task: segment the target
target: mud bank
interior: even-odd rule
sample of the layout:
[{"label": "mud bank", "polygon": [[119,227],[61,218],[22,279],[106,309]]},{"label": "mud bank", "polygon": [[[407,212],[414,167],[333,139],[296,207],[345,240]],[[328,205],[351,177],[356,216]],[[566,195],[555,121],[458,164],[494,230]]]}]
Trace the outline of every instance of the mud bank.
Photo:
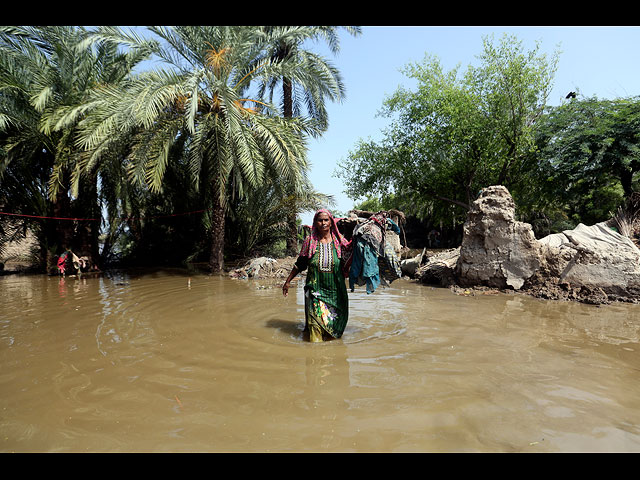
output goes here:
[{"label": "mud bank", "polygon": [[574,301],[598,305],[614,302],[638,303],[640,299],[640,250],[629,237],[622,235],[605,223],[588,226],[580,224],[574,229],[536,239],[530,225],[515,220],[515,204],[507,189],[502,186],[492,186],[483,190],[471,208],[464,226],[462,246],[426,259],[416,273],[416,278],[423,283],[447,286],[457,292],[488,288],[503,291],[521,292],[538,298]]}]

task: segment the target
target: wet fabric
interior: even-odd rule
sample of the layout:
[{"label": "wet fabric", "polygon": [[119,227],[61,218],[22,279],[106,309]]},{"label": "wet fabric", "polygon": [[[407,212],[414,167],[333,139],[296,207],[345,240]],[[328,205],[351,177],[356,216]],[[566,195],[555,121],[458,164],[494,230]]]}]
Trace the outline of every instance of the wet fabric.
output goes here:
[{"label": "wet fabric", "polygon": [[391,230],[398,234],[400,234],[400,229],[398,225],[392,219],[388,218],[386,220],[386,228],[389,230]]},{"label": "wet fabric", "polygon": [[385,243],[384,256],[378,258],[378,262],[381,278],[384,284],[388,285],[397,279],[401,277],[401,273],[400,262],[395,250],[391,244]]},{"label": "wet fabric", "polygon": [[57,262],[57,267],[59,271],[59,273],[64,274],[65,272],[65,265],[67,258],[66,259],[68,252],[65,252],[59,256]]},{"label": "wet fabric", "polygon": [[320,341],[324,335],[339,339],[345,330],[348,320],[348,297],[346,284],[342,269],[342,261],[333,242],[327,244],[319,243],[311,258],[301,254],[296,261],[296,266],[299,271],[307,270],[306,281],[304,289],[305,305],[305,330],[310,331],[310,341]]},{"label": "wet fabric", "polygon": [[400,264],[392,246],[386,242],[385,230],[390,229],[399,234],[400,230],[397,224],[383,214],[379,213],[370,217],[368,221],[354,228],[351,267],[349,273],[349,286],[352,292],[356,286],[366,285],[367,294],[373,293],[381,283],[386,286],[401,276]]},{"label": "wet fabric", "polygon": [[386,219],[384,214],[380,213],[371,216],[365,223],[359,225],[354,229],[353,236],[354,238],[358,238],[368,243],[375,252],[379,255],[383,255],[384,253],[385,234],[386,226]]},{"label": "wet fabric", "polygon": [[366,285],[366,290],[367,294],[373,293],[380,284],[380,278],[378,262],[378,255],[374,247],[367,241],[360,237],[354,238],[355,244],[353,247],[351,266],[349,274],[349,287],[353,292],[356,285],[361,286]]},{"label": "wet fabric", "polygon": [[69,250],[62,253],[58,258],[57,262],[57,266],[59,273],[63,275],[67,273],[72,274],[80,271],[82,266],[83,271],[87,270],[88,261],[88,257],[83,257],[79,258],[76,254]]},{"label": "wet fabric", "polygon": [[[393,247],[390,243],[385,242],[384,253],[378,260],[382,282],[388,284],[401,277],[402,273],[401,274],[400,260]],[[400,228],[392,219],[388,218],[386,220],[386,226],[387,230],[391,230],[400,235]]]}]

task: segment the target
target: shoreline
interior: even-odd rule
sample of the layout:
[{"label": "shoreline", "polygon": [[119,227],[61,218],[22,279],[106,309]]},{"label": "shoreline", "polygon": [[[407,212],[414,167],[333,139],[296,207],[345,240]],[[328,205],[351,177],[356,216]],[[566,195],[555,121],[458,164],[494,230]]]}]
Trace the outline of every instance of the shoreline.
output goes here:
[{"label": "shoreline", "polygon": [[[461,296],[493,295],[504,294],[521,294],[542,300],[567,301],[589,304],[596,306],[619,303],[627,303],[636,304],[640,303],[640,295],[634,295],[627,292],[606,292],[600,287],[573,287],[568,284],[555,281],[537,282],[525,286],[519,290],[486,286],[482,285],[464,286],[452,281],[444,282],[424,281],[418,272],[415,276],[403,275],[399,280],[408,281],[432,288],[446,288],[456,295]],[[290,256],[281,258],[261,257],[252,257],[231,262],[225,266],[224,271],[218,275],[237,280],[282,280],[288,276],[297,257]],[[26,265],[0,270],[0,277],[15,275],[43,275],[64,278],[89,278],[121,272],[141,272],[157,270],[174,270],[187,274],[192,273],[211,274],[208,270],[208,264],[204,262],[198,262],[182,265],[113,266],[99,271],[91,271],[79,274],[63,275],[46,273]],[[447,249],[432,249],[425,252],[432,255]],[[403,259],[410,258],[409,254],[421,249],[412,249],[403,255]]]}]

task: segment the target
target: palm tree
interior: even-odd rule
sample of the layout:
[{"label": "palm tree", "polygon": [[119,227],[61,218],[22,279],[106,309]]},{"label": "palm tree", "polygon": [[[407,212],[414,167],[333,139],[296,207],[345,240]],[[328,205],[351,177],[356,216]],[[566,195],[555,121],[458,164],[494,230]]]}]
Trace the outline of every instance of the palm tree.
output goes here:
[{"label": "palm tree", "polygon": [[[38,72],[45,72],[50,65],[43,47],[49,42],[38,39],[39,34],[28,28],[0,27],[0,93],[0,129],[3,134],[2,162],[0,168],[0,183],[3,193],[3,201],[14,213],[38,216],[64,215],[67,206],[62,197],[51,203],[47,202],[47,184],[55,159],[56,146],[60,144],[59,135],[45,135],[40,128],[42,114],[41,87],[38,83]],[[50,243],[60,237],[65,238],[61,223],[39,222],[21,219],[25,233],[30,224],[40,241],[43,266]],[[27,188],[21,189],[21,184]]]},{"label": "palm tree", "polygon": [[[320,132],[324,132],[328,126],[328,116],[325,106],[325,100],[340,101],[345,97],[345,88],[339,71],[324,58],[306,48],[305,42],[324,39],[333,54],[339,53],[339,40],[338,29],[343,28],[355,37],[361,33],[361,28],[357,26],[338,27],[334,26],[279,26],[277,27],[262,27],[267,32],[279,32],[277,40],[269,46],[269,55],[279,61],[286,59],[296,61],[301,67],[292,75],[273,78],[261,86],[261,93],[269,92],[270,100],[280,87],[283,115],[288,118],[307,115],[317,123]],[[294,256],[297,252],[297,215],[304,209],[294,201],[296,194],[291,191],[290,200],[291,209],[288,213],[289,234],[287,240],[287,253]]]},{"label": "palm tree", "polygon": [[[22,217],[5,214],[10,213],[43,216],[47,215],[47,187],[51,169],[47,167],[44,154],[38,157],[27,155],[21,156],[14,150],[10,153],[6,150],[10,147],[9,140],[10,136],[4,132],[0,137],[0,157],[2,161],[0,176],[0,209],[3,213],[0,217],[0,257],[4,256],[4,248],[11,242],[21,241],[31,232],[38,239],[42,239],[45,233],[44,227],[46,222],[28,217]],[[44,259],[40,256],[47,251],[41,245],[36,251],[30,252],[34,257],[35,263],[44,268]]]},{"label": "palm tree", "polygon": [[301,192],[294,195],[286,185],[276,179],[270,179],[235,204],[230,219],[235,226],[236,233],[232,246],[244,255],[265,254],[265,248],[269,254],[278,254],[278,243],[288,240],[289,232],[287,219],[291,211],[297,208],[303,210],[316,210],[322,206],[334,203],[334,197],[316,191],[308,181]]},{"label": "palm tree", "polygon": [[328,126],[328,117],[325,105],[326,98],[332,101],[341,101],[345,95],[345,88],[339,71],[326,59],[306,48],[309,42],[324,39],[333,55],[339,54],[340,46],[338,29],[343,28],[355,37],[361,33],[361,28],[356,26],[337,27],[333,26],[271,26],[262,28],[268,33],[277,33],[273,43],[268,46],[268,55],[279,61],[287,59],[299,63],[299,68],[290,75],[269,79],[269,83],[261,84],[261,92],[268,93],[271,100],[277,91],[281,90],[280,99],[284,116],[288,118],[307,115],[316,121],[322,133]]},{"label": "palm tree", "polygon": [[[0,175],[13,162],[27,163],[33,169],[49,172],[45,195],[49,201],[40,203],[40,211],[32,211],[30,205],[24,205],[25,213],[59,217],[78,217],[101,218],[101,212],[98,203],[97,177],[94,172],[80,183],[83,150],[76,145],[75,138],[76,128],[86,113],[85,101],[92,90],[124,78],[137,63],[149,54],[149,46],[143,44],[127,53],[120,52],[115,44],[91,42],[85,28],[72,26],[28,27],[0,27],[0,130],[6,134],[5,149]],[[61,220],[54,223],[46,222],[41,237],[43,254],[53,254],[73,246],[83,249],[97,261],[99,221],[80,223]]]},{"label": "palm tree", "polygon": [[122,131],[132,135],[132,147],[127,159],[130,178],[147,186],[153,192],[161,192],[167,163],[171,161],[170,148],[180,138],[195,186],[202,195],[203,204],[210,207],[207,221],[211,226],[210,268],[214,272],[220,272],[224,264],[225,209],[230,191],[242,196],[249,189],[259,186],[265,178],[282,177],[293,185],[301,185],[306,175],[306,137],[315,132],[313,125],[300,119],[284,119],[275,107],[252,96],[250,88],[258,77],[264,82],[274,76],[291,75],[296,66],[286,61],[276,61],[264,55],[264,46],[276,36],[255,27],[233,26],[179,26],[175,27],[149,27],[150,32],[162,40],[155,53],[170,69],[159,68],[141,73],[123,88],[108,88],[95,97],[96,107],[83,125],[82,145],[92,152],[88,165],[96,161],[117,142]]}]

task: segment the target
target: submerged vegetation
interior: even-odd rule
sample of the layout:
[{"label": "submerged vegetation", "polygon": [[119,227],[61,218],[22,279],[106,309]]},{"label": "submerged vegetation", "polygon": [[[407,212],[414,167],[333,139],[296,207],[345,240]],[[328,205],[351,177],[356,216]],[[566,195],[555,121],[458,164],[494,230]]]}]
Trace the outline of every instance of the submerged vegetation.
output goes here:
[{"label": "submerged vegetation", "polygon": [[[307,146],[310,140],[321,136],[330,123],[324,102],[343,100],[346,91],[339,71],[330,62],[307,47],[319,39],[334,53],[339,53],[339,34],[359,35],[360,27],[179,26],[138,28],[62,26],[45,27],[5,26],[0,27],[0,212],[0,258],[6,245],[29,234],[35,236],[37,263],[42,271],[49,269],[63,250],[80,252],[101,268],[110,264],[151,265],[203,262],[214,272],[223,270],[226,261],[252,254],[291,255],[297,250],[299,213],[331,204],[332,198],[315,190],[308,180]],[[546,103],[559,58],[525,50],[517,38],[505,37],[497,43],[485,38],[478,66],[445,72],[433,56],[405,68],[405,73],[419,82],[416,91],[400,89],[385,101],[382,112],[391,122],[381,142],[360,141],[335,173],[344,180],[349,194],[363,210],[401,209],[416,223],[443,231],[443,246],[454,244],[470,204],[482,187],[502,183],[512,192],[520,215],[540,235],[602,220],[628,206],[638,188],[640,164],[640,99],[603,100],[571,94],[561,106],[549,107]]]}]

